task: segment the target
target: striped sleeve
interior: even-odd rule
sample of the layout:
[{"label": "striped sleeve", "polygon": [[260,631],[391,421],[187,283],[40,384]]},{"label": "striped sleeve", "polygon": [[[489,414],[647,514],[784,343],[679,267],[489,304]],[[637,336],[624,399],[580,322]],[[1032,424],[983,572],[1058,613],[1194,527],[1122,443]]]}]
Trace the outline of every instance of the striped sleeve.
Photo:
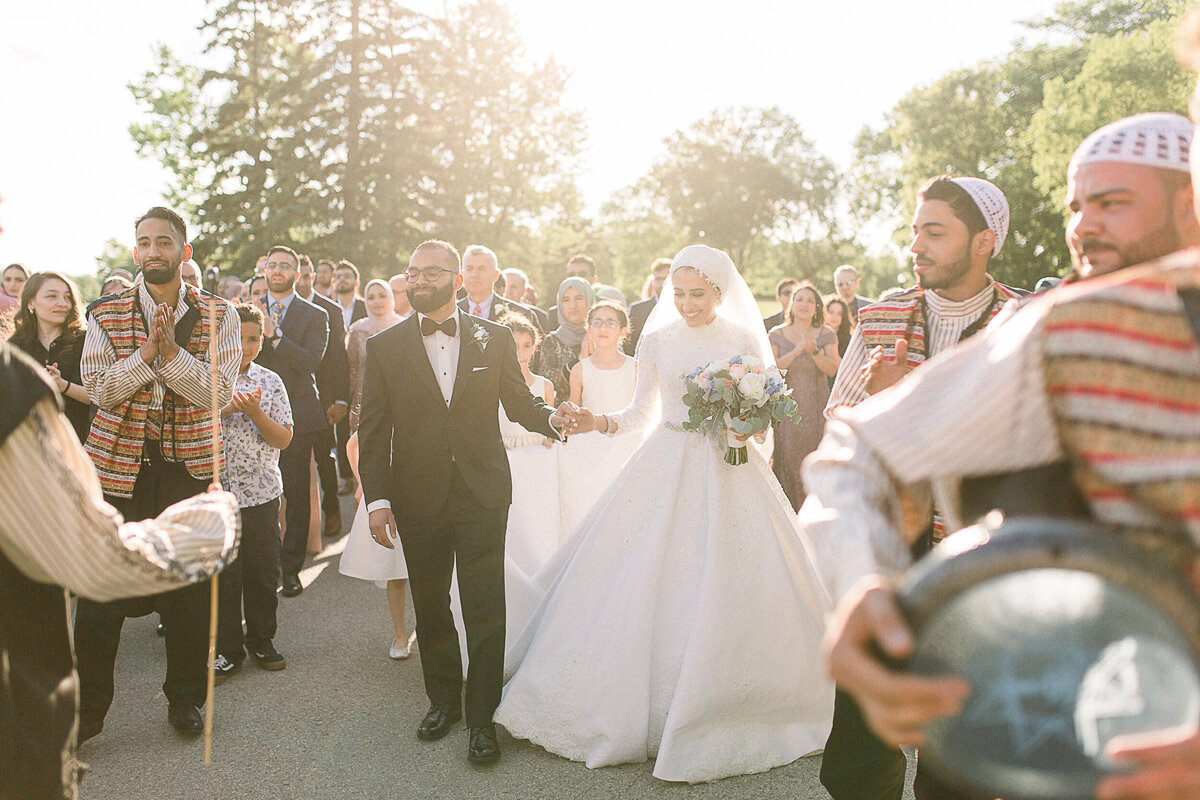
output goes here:
[{"label": "striped sleeve", "polygon": [[95,471],[70,427],[49,398],[38,405],[0,447],[0,483],[6,497],[21,499],[8,505],[0,520],[0,551],[31,580],[61,585],[77,594],[99,601],[156,593],[208,577],[223,568],[235,556],[240,527],[236,498],[226,492],[208,492],[175,504],[154,519],[125,523],[117,511],[103,499]]},{"label": "striped sleeve", "polygon": [[108,336],[98,323],[93,321],[88,324],[80,364],[82,383],[91,401],[101,408],[113,410],[145,385],[155,380],[154,369],[142,359],[138,351],[120,361]]},{"label": "striped sleeve", "polygon": [[[160,365],[159,372],[166,385],[196,406],[207,408],[211,405],[212,375],[208,362],[197,358],[181,347],[174,359]],[[228,303],[217,336],[217,350],[218,406],[223,407],[231,402],[241,360],[240,319]],[[198,324],[207,325],[207,319],[202,316]]]},{"label": "striped sleeve", "polygon": [[871,572],[893,572],[907,566],[907,548],[901,535],[903,510],[900,488],[937,480],[1015,470],[1042,465],[1061,457],[1062,451],[1041,376],[1041,328],[1046,316],[1041,308],[1029,307],[1002,325],[994,325],[964,343],[933,358],[900,383],[834,415],[817,450],[804,461],[803,476],[809,498],[799,513],[817,552],[822,576],[834,597],[839,597],[862,575]]}]

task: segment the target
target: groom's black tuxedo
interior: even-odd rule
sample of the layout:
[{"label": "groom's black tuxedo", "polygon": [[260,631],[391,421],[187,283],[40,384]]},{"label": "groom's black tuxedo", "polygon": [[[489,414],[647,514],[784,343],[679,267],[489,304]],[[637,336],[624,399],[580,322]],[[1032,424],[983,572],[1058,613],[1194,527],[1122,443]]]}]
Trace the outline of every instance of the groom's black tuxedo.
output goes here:
[{"label": "groom's black tuxedo", "polygon": [[524,381],[511,332],[506,327],[459,312],[459,355],[451,399],[447,406],[424,344],[417,314],[367,340],[360,426],[360,472],[366,505],[388,500],[396,519],[408,567],[427,692],[433,703],[457,708],[461,702],[462,672],[458,641],[449,607],[450,576],[456,562],[470,661],[465,712],[469,727],[487,725],[499,700],[502,683],[505,613],[503,571],[504,538],[511,495],[511,477],[499,429],[498,406],[502,403],[507,416],[532,431],[559,439],[549,420],[553,410],[530,392]]}]

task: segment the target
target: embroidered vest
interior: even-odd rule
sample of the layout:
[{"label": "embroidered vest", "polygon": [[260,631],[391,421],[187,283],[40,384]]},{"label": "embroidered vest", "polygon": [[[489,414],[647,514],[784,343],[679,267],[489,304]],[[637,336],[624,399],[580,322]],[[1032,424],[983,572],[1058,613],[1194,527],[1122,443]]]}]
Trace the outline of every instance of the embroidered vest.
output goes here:
[{"label": "embroidered vest", "polygon": [[[927,358],[927,319],[923,289],[914,287],[899,294],[861,309],[859,313],[859,328],[868,353],[877,346],[883,346],[885,354],[894,352],[896,340],[903,338],[908,342],[907,364],[911,368],[917,368]],[[1022,297],[1021,293],[998,282],[992,282],[995,290],[993,300],[978,320],[963,330],[960,341],[968,338],[984,328],[1010,300]],[[935,507],[930,530],[913,547],[914,556],[921,555],[947,535],[944,517]]]},{"label": "embroidered vest", "polygon": [[1072,466],[1072,473],[1096,519],[1133,532],[1146,532],[1160,543],[1165,537],[1200,543],[1200,348],[1178,292],[1200,286],[1200,250],[1176,253],[1149,266],[1094,279],[1065,290],[1048,314],[1044,330],[1043,366],[1045,383],[1059,435]]},{"label": "embroidered vest", "polygon": [[[113,410],[99,409],[93,420],[85,448],[97,469],[103,493],[124,498],[131,497],[141,464],[146,430],[146,418],[152,396],[152,389],[146,384]],[[213,460],[212,455],[213,424],[209,408],[194,405],[167,387],[163,398],[161,448],[164,459],[182,462],[193,477],[206,480],[212,477]],[[98,324],[114,346],[118,360],[137,356],[137,352],[147,339],[148,331],[138,300],[138,290],[136,286],[99,301],[91,311],[92,324]],[[221,325],[227,308],[226,304],[187,285],[185,299],[189,309],[177,327],[177,343],[193,356],[207,365],[209,340],[207,317],[210,305],[215,305],[217,327]],[[178,337],[188,326],[192,322],[186,342],[179,342]],[[221,467],[224,463],[224,454],[219,442]]]},{"label": "embroidered vest", "polygon": [[[899,294],[861,309],[859,313],[859,325],[864,343],[868,352],[877,346],[883,346],[886,354],[894,350],[896,340],[902,338],[908,341],[907,363],[913,369],[927,359],[927,323],[923,289],[914,287]],[[1022,293],[994,281],[995,295],[992,302],[977,322],[964,329],[961,339],[966,339],[986,326],[1010,300],[1021,297]]]}]

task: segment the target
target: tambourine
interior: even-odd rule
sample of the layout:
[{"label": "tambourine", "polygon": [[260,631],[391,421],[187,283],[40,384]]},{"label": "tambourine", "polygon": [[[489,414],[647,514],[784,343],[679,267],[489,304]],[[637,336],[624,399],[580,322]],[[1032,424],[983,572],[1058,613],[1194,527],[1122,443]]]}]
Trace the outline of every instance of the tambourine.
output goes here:
[{"label": "tambourine", "polygon": [[942,780],[965,791],[1008,800],[1067,800],[1090,798],[1099,779],[1123,768],[1106,757],[1106,745],[1116,736],[1170,730],[1184,736],[1200,729],[1200,602],[1187,580],[1160,555],[1088,522],[1024,517],[1008,520],[994,530],[985,525],[970,527],[947,538],[905,576],[897,590],[900,605],[915,634],[915,650],[904,666],[908,671],[927,676],[957,675],[967,680],[972,688],[960,714],[928,724],[919,758]]}]

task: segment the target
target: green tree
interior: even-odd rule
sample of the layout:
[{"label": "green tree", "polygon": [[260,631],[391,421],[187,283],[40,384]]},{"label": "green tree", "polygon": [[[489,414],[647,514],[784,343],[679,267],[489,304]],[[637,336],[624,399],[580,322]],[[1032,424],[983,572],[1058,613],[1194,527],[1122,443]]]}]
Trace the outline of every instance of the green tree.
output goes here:
[{"label": "green tree", "polygon": [[752,271],[756,246],[765,241],[828,238],[834,234],[833,214],[837,176],[831,161],[816,151],[795,120],[777,107],[764,109],[743,107],[714,110],[708,117],[666,138],[664,154],[634,187],[643,208],[683,233],[688,241],[700,240],[727,251],[743,271]]},{"label": "green tree", "polygon": [[[1081,141],[1099,127],[1129,115],[1150,111],[1166,111],[1186,114],[1186,99],[1195,78],[1176,62],[1171,50],[1176,24],[1173,19],[1152,22],[1145,30],[1113,37],[1098,37],[1089,43],[1087,57],[1080,72],[1069,80],[1059,76],[1046,81],[1043,106],[1033,117],[1030,129],[1037,189],[1051,197],[1065,198],[1068,162]],[[1068,212],[1060,205],[1062,217]]]},{"label": "green tree", "polygon": [[[915,88],[886,115],[883,127],[863,130],[856,142],[856,159],[847,183],[852,195],[850,207],[862,222],[894,221],[897,241],[905,241],[918,187],[928,178],[945,173],[981,177],[993,181],[1006,193],[1011,211],[1010,233],[1001,253],[992,263],[992,273],[1004,282],[1029,287],[1041,276],[1062,273],[1070,263],[1063,236],[1061,185],[1047,178],[1055,169],[1063,173],[1066,161],[1095,118],[1107,112],[1110,120],[1121,116],[1118,97],[1134,98],[1137,71],[1146,69],[1146,84],[1165,79],[1169,72],[1158,66],[1171,50],[1160,38],[1156,56],[1138,42],[1161,36],[1182,4],[1171,0],[1128,2],[1121,0],[1082,0],[1059,4],[1052,16],[1026,24],[1033,30],[1066,34],[1066,44],[1016,42],[1008,56],[950,73],[926,87]],[[1089,112],[1077,111],[1080,94],[1091,96],[1083,105]],[[1095,55],[1113,47],[1124,57]],[[1109,87],[1091,89],[1089,82]]]},{"label": "green tree", "polygon": [[244,275],[270,242],[290,242],[319,255],[351,258],[370,275],[394,272],[397,256],[430,234],[461,242],[476,238],[499,244],[520,238],[522,230],[577,208],[571,168],[582,141],[582,124],[560,106],[566,74],[551,62],[529,65],[507,10],[496,0],[478,0],[441,17],[424,17],[385,0],[226,0],[211,3],[212,15],[202,28],[208,37],[208,53],[223,65],[200,74],[170,59],[132,88],[148,117],[131,131],[140,147],[158,156],[178,177],[173,192],[189,199],[196,218],[198,255]]}]

